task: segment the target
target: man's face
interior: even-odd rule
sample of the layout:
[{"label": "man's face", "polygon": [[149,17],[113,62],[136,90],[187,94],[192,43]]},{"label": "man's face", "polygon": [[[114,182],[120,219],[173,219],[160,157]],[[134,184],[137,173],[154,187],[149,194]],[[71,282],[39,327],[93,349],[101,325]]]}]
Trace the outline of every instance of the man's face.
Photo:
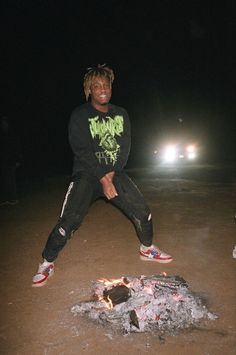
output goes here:
[{"label": "man's face", "polygon": [[95,108],[99,109],[100,108],[107,105],[109,103],[112,93],[112,89],[108,78],[100,76],[99,77],[95,77],[93,80],[90,88],[91,102]]}]

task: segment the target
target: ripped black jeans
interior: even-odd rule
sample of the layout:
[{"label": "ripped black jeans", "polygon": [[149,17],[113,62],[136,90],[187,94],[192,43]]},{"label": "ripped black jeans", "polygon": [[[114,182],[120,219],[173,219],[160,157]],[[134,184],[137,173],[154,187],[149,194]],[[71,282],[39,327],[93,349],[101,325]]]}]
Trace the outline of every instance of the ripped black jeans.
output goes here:
[{"label": "ripped black jeans", "polygon": [[[71,236],[73,232],[79,228],[92,203],[100,197],[104,197],[101,184],[97,179],[86,176],[81,176],[78,180],[70,183],[67,193],[66,193],[59,220],[49,236],[45,247],[43,251],[42,256],[48,261],[52,262],[57,258],[58,254],[65,245],[67,241]],[[113,182],[118,193],[118,196],[108,201],[110,202],[121,210],[134,224],[139,240],[143,245],[148,246],[152,245],[153,233],[153,228],[151,214],[150,210],[146,203],[142,194],[134,183],[124,171],[118,175],[114,175]]]}]

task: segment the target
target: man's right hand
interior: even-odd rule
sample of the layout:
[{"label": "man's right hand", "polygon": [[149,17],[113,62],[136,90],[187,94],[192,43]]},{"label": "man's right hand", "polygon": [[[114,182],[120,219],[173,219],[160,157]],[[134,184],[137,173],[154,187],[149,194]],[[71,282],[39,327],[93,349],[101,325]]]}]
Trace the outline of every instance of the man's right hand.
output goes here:
[{"label": "man's right hand", "polygon": [[104,195],[106,196],[108,200],[109,200],[117,196],[118,196],[118,194],[114,185],[112,181],[113,179],[114,173],[112,172],[110,172],[100,179],[101,185],[102,183],[103,191]]}]

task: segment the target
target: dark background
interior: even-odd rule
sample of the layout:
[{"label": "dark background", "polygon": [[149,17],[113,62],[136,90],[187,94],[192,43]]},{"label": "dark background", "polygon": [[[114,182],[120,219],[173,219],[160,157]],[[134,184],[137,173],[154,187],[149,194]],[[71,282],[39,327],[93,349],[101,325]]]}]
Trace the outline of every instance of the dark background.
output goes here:
[{"label": "dark background", "polygon": [[217,5],[215,1],[174,1],[166,0],[146,1],[139,4],[135,1],[114,0],[92,1],[29,1],[19,0],[3,2],[1,12],[1,78],[2,94],[1,113],[10,116],[20,137],[23,156],[23,166],[27,174],[43,174],[48,171],[70,174],[72,157],[67,137],[67,127],[70,114],[74,107],[85,101],[82,87],[84,74],[87,67],[105,63],[114,69],[115,77],[112,102],[126,108],[129,112],[132,124],[132,147],[129,166],[145,164],[160,134],[176,124],[181,116],[185,128],[199,139],[203,148],[205,161],[235,161],[235,138],[236,134],[235,115],[235,52],[236,7],[234,1],[224,1]]}]

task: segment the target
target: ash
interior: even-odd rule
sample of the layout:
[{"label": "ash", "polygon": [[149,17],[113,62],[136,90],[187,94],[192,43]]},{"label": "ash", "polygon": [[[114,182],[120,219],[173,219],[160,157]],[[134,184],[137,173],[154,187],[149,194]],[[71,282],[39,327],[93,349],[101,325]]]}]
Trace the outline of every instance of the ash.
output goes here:
[{"label": "ash", "polygon": [[199,296],[191,292],[185,280],[178,276],[174,276],[152,275],[154,276],[124,277],[118,280],[101,280],[94,282],[92,295],[94,300],[86,302],[82,302],[72,307],[71,312],[75,315],[83,315],[104,326],[108,326],[114,330],[121,330],[125,333],[136,332],[165,331],[176,332],[198,324],[201,320],[206,319],[214,320],[218,317],[209,311]]}]

